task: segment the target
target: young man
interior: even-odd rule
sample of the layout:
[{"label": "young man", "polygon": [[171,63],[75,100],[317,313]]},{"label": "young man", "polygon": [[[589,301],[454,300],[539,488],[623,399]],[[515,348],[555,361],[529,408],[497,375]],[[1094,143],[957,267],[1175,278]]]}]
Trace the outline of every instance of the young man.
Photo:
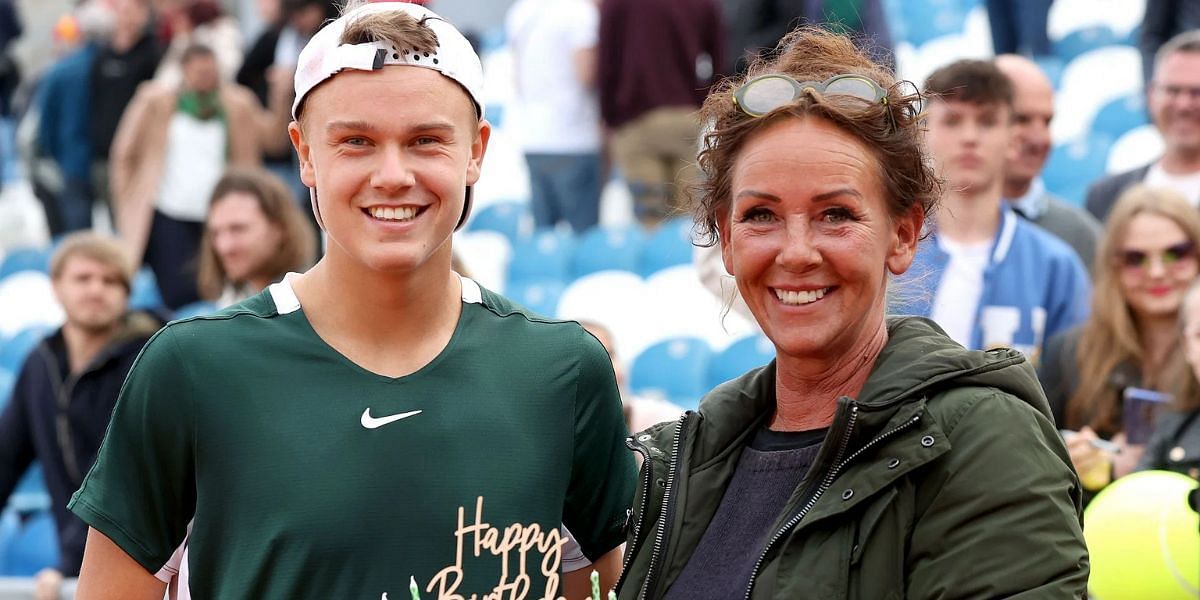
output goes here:
[{"label": "young man", "polygon": [[53,290],[67,317],[63,326],[38,345],[26,360],[20,372],[10,401],[0,415],[0,506],[4,505],[23,473],[35,459],[42,465],[57,527],[60,557],[58,564],[37,574],[37,598],[57,598],[61,579],[78,575],[88,527],[65,507],[93,463],[123,382],[144,342],[162,325],[155,317],[142,313],[126,313],[133,270],[123,248],[117,241],[89,233],[76,233],[65,238],[51,260]]},{"label": "young man", "polygon": [[385,2],[353,6],[311,39],[299,59],[291,134],[316,213],[328,236],[328,251],[318,264],[219,314],[172,324],[151,340],[125,386],[100,458],[70,507],[92,526],[77,598],[161,599],[164,584],[155,578],[192,523],[188,544],[191,595],[198,598],[407,598],[411,576],[425,597],[545,597],[557,585],[565,524],[610,587],[619,568],[619,547],[636,476],[627,450],[619,396],[604,348],[577,324],[533,317],[451,270],[451,233],[463,222],[489,139],[481,98],[483,79],[478,58],[460,33],[427,9],[408,3]]},{"label": "young man", "polygon": [[1175,190],[1200,208],[1200,30],[1192,30],[1177,35],[1160,48],[1155,56],[1153,77],[1147,89],[1147,105],[1152,121],[1162,136],[1165,148],[1162,156],[1150,164],[1122,173],[1106,177],[1092,184],[1087,193],[1086,209],[1103,222],[1122,192],[1138,183]]},{"label": "young man", "polygon": [[1047,338],[1082,321],[1087,316],[1090,287],[1084,267],[1072,249],[1046,231],[1016,216],[1001,200],[1004,164],[1011,139],[1013,92],[1008,79],[990,62],[964,59],[934,71],[924,85],[933,100],[929,104],[927,143],[946,185],[930,241],[921,244],[912,269],[900,279],[919,291],[898,311],[930,317],[963,346],[980,350],[1004,345],[1024,352],[1035,366]]},{"label": "young man", "polygon": [[1013,139],[1005,165],[1002,195],[1019,215],[1043,228],[1068,244],[1075,250],[1086,267],[1090,270],[1101,228],[1095,218],[1081,208],[1070,204],[1048,192],[1040,176],[1048,158],[1052,145],[1049,126],[1054,115],[1054,86],[1036,63],[1022,56],[1007,54],[995,58],[994,63],[1009,80],[1013,88]]}]

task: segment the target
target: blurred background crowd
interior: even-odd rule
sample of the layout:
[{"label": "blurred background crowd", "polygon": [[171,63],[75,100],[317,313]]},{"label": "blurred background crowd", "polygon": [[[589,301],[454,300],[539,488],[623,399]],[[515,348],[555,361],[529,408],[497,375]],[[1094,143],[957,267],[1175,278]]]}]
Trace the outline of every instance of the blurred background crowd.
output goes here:
[{"label": "blurred background crowd", "polygon": [[[851,36],[918,89],[971,105],[1002,105],[1000,127],[971,116],[965,125],[938,117],[929,126],[959,226],[939,234],[945,278],[940,287],[921,290],[922,279],[901,283],[921,301],[896,309],[931,316],[966,347],[1015,346],[1035,363],[1078,470],[1092,494],[1133,471],[1163,468],[1200,480],[1200,298],[1192,288],[1200,263],[1200,0],[432,0],[424,3],[470,34],[486,70],[487,118],[495,128],[470,219],[454,240],[459,271],[541,314],[583,321],[608,347],[626,397],[631,430],[674,417],[715,385],[772,359],[773,350],[739,300],[716,249],[697,246],[686,204],[703,128],[695,113],[714,82],[744,69],[798,23],[815,23]],[[167,320],[207,313],[256,294],[288,271],[303,270],[317,259],[321,241],[287,134],[296,60],[307,39],[338,11],[330,0],[101,0],[34,2],[0,0],[0,508],[0,598],[24,598],[78,572],[82,538],[60,500],[74,490],[93,459],[123,376],[146,337]],[[1005,221],[969,223],[972,176],[996,182],[1003,213],[1055,241],[1026,248]],[[1038,325],[1011,323],[988,289],[993,284],[1062,299],[1060,312],[1046,305]],[[987,88],[988,75],[951,75],[948,89],[938,89],[939,69],[960,59],[976,59],[1006,77],[1008,93]],[[1011,245],[1030,255],[1007,275],[998,274]],[[985,244],[955,238],[975,225]]]}]

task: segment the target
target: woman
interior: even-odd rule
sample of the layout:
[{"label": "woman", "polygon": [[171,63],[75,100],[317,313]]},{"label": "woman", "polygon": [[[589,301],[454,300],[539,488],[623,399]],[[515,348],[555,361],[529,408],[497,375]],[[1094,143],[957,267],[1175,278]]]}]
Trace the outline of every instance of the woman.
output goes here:
[{"label": "woman", "polygon": [[1200,282],[1193,284],[1185,294],[1180,310],[1180,329],[1184,353],[1176,353],[1172,361],[1174,374],[1172,387],[1174,405],[1160,417],[1138,465],[1137,470],[1167,470],[1185,474],[1195,479],[1200,479]]},{"label": "woman", "polygon": [[[1050,340],[1040,376],[1059,427],[1068,430],[1067,448],[1086,489],[1097,492],[1114,478],[1130,473],[1138,461],[1151,420],[1149,414],[1138,419],[1141,423],[1125,424],[1125,395],[1152,398],[1165,388],[1164,376],[1171,357],[1178,352],[1178,316],[1184,294],[1200,271],[1196,253],[1200,237],[1200,214],[1182,197],[1169,190],[1137,186],[1124,193],[1115,204],[1097,248],[1092,316],[1086,323]],[[1099,439],[1112,440],[1115,444],[1103,444]]]},{"label": "woman", "polygon": [[272,175],[261,169],[233,169],[226,172],[215,186],[208,212],[199,257],[198,287],[203,298],[223,307],[238,302],[258,293],[290,271],[304,271],[315,259],[315,237],[308,220],[296,205],[284,184]]},{"label": "woman", "polygon": [[725,83],[708,97],[701,115],[712,126],[699,160],[707,178],[696,213],[700,229],[719,242],[723,259],[756,320],[776,348],[777,360],[711,391],[696,412],[636,435],[628,442],[645,460],[626,551],[627,569],[618,585],[620,598],[993,598],[1031,591],[1030,597],[1081,597],[1089,569],[1080,525],[1078,484],[1031,366],[1014,350],[965,351],[929,321],[917,318],[885,319],[888,280],[908,268],[940,188],[922,148],[916,110],[919,97],[902,95],[892,75],[856,50],[848,38],[804,28],[784,38],[778,58],[752,66],[746,78]]}]

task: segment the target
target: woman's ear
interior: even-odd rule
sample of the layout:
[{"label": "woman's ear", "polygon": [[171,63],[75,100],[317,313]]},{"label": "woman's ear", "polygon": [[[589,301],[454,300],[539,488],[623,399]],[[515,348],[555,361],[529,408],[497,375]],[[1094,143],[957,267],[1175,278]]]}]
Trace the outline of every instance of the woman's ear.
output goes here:
[{"label": "woman's ear", "polygon": [[899,275],[907,271],[913,261],[923,228],[925,212],[923,207],[918,204],[914,204],[902,215],[893,219],[893,233],[891,246],[889,249],[885,263],[889,271],[894,275]]}]

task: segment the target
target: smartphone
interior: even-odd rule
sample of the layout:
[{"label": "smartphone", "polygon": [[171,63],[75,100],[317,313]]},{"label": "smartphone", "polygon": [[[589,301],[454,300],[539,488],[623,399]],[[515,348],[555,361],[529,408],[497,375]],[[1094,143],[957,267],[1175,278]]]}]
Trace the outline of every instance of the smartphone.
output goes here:
[{"label": "smartphone", "polygon": [[1123,430],[1128,444],[1135,445],[1145,444],[1153,433],[1157,415],[1165,407],[1169,405],[1172,397],[1168,394],[1143,388],[1131,387],[1124,388],[1123,395]]}]

